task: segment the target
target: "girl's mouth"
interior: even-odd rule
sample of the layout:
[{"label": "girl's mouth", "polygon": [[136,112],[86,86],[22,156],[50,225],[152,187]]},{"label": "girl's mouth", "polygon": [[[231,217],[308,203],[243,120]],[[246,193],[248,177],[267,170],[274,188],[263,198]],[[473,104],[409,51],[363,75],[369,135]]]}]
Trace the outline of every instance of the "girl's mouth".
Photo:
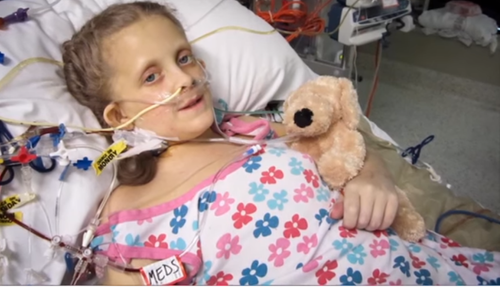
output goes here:
[{"label": "girl's mouth", "polygon": [[178,110],[183,111],[187,110],[200,106],[203,100],[203,95],[197,95],[197,96],[191,99],[182,105],[182,107]]}]

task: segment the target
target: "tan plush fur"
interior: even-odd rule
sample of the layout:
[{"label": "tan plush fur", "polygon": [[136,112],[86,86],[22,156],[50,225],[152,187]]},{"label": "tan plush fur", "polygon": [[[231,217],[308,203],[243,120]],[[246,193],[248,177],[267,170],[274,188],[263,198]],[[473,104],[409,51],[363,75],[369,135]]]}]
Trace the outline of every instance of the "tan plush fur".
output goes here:
[{"label": "tan plush fur", "polygon": [[[358,103],[357,93],[349,79],[326,76],[322,76],[312,81],[307,82],[290,95],[284,104],[284,123],[287,134],[299,137],[288,145],[293,149],[311,155],[317,164],[319,172],[326,183],[333,189],[340,189],[350,180],[357,175],[363,166],[366,155],[365,143],[362,136],[357,130],[361,114]],[[426,231],[423,218],[416,212],[404,192],[397,189],[400,203],[397,216],[392,226],[395,231],[405,240],[416,242],[424,236]]]}]

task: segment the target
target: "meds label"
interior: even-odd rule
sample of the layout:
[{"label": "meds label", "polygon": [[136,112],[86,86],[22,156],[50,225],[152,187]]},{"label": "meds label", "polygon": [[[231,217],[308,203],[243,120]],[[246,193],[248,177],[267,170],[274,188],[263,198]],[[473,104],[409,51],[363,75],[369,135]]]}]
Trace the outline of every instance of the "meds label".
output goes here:
[{"label": "meds label", "polygon": [[146,285],[151,286],[158,286],[173,285],[186,279],[187,275],[183,265],[179,258],[175,255],[164,260],[156,262],[152,264],[145,266],[140,269],[140,272]]}]

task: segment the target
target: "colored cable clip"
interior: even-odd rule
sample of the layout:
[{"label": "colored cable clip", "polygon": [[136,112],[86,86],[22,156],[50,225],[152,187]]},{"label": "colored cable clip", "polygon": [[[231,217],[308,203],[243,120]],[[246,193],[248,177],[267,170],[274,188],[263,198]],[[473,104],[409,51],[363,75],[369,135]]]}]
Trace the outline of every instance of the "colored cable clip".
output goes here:
[{"label": "colored cable clip", "polygon": [[22,164],[27,164],[36,159],[37,157],[36,155],[29,152],[26,146],[23,146],[17,155],[11,157],[11,161],[16,162],[18,162]]},{"label": "colored cable clip", "polygon": [[86,171],[91,167],[92,161],[87,158],[89,157],[84,157],[83,159],[79,160],[78,160],[72,165],[76,167],[76,168],[81,169]]},{"label": "colored cable clip", "polygon": [[57,147],[60,142],[64,137],[66,133],[66,129],[64,124],[60,124],[59,127],[59,131],[56,133],[51,134],[50,136],[53,141],[53,146],[56,147]]}]

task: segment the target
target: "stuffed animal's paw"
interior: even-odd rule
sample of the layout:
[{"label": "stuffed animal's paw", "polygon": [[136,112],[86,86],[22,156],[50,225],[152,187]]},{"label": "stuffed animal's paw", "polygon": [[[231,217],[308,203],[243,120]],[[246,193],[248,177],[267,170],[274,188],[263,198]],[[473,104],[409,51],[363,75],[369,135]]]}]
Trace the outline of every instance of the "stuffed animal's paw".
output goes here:
[{"label": "stuffed animal's paw", "polygon": [[424,219],[419,213],[412,209],[404,208],[398,214],[395,220],[391,226],[398,235],[404,240],[411,242],[417,242],[424,238],[427,231]]},{"label": "stuffed animal's paw", "polygon": [[324,154],[318,162],[318,170],[322,177],[324,181],[328,184],[331,189],[340,189],[351,179],[356,175],[358,171],[354,170],[350,170],[346,165],[346,159],[341,156],[335,156],[327,154]]}]

